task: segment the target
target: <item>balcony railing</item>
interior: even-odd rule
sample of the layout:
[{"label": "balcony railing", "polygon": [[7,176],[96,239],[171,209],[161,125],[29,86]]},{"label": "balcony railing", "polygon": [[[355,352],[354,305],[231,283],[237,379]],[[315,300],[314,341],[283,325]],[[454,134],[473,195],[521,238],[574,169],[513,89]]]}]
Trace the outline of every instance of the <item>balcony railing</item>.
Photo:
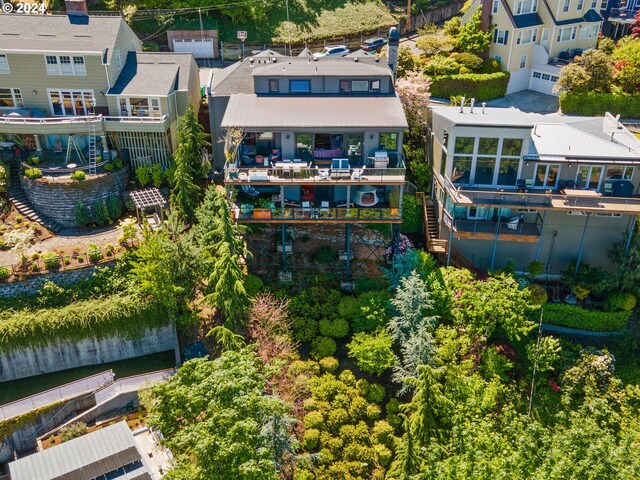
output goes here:
[{"label": "balcony railing", "polygon": [[132,123],[148,123],[159,124],[164,122],[168,117],[166,114],[161,117],[127,117],[94,115],[88,115],[84,116],[70,116],[48,117],[32,117],[10,116],[0,116],[0,124],[17,125],[52,125],[67,124],[98,123],[103,121],[107,122]]},{"label": "balcony railing", "polygon": [[609,21],[613,21],[619,23],[626,23],[633,24],[635,15],[640,8],[640,4],[635,7],[631,8],[611,8],[608,19]]},{"label": "balcony railing", "polygon": [[395,208],[382,208],[368,207],[364,208],[352,207],[302,208],[304,207],[287,207],[283,209],[278,208],[274,209],[256,208],[249,211],[243,211],[239,206],[233,210],[235,218],[240,221],[251,221],[255,222],[276,221],[280,222],[293,221],[349,221],[366,223],[387,222],[397,221],[401,220],[401,209]]},{"label": "balcony railing", "polygon": [[529,191],[522,192],[513,190],[509,191],[502,189],[492,190],[476,190],[454,185],[446,175],[444,185],[454,203],[464,206],[478,206],[517,207],[521,209],[542,209],[575,210],[589,212],[597,212],[640,214],[640,196],[636,198],[604,196],[594,190],[566,190],[562,192],[547,190],[543,193],[533,193]]},{"label": "balcony railing", "polygon": [[454,222],[455,231],[460,232],[474,236],[503,236],[536,237],[540,236],[542,228],[542,217],[536,213],[532,220],[526,221],[523,215],[522,222],[518,216],[508,219],[504,219],[500,221],[492,220],[456,219]]}]

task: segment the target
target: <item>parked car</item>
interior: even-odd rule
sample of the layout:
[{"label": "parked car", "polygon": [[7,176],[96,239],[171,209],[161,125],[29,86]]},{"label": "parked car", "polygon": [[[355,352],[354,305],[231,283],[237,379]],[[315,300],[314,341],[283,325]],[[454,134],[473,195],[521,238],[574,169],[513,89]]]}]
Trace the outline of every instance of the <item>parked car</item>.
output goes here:
[{"label": "parked car", "polygon": [[335,46],[328,46],[323,49],[322,52],[318,52],[313,54],[314,58],[327,57],[335,57],[333,56],[342,57],[348,55],[351,51],[344,45],[339,45]]},{"label": "parked car", "polygon": [[365,51],[373,53],[374,52],[379,52],[383,46],[387,45],[387,41],[385,38],[378,37],[374,38],[371,38],[364,41],[360,48]]}]

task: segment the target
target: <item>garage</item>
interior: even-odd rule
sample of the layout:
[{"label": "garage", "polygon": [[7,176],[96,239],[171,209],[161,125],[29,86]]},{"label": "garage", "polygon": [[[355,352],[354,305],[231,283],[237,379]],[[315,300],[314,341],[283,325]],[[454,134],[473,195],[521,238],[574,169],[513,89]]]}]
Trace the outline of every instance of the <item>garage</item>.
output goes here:
[{"label": "garage", "polygon": [[533,70],[529,86],[530,90],[536,91],[542,93],[555,96],[558,96],[558,94],[553,92],[553,89],[558,79],[558,76],[553,74],[537,70]]},{"label": "garage", "polygon": [[173,52],[187,52],[192,53],[195,58],[214,58],[214,41],[210,38],[199,38],[185,39],[173,38]]}]

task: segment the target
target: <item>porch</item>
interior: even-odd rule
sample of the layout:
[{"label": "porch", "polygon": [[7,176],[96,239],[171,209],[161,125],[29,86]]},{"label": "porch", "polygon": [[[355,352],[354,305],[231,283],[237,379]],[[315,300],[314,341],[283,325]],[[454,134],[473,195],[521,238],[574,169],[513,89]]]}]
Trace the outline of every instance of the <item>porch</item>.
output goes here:
[{"label": "porch", "polygon": [[501,219],[500,221],[488,220],[478,220],[458,219],[454,221],[454,238],[471,238],[487,240],[492,240],[497,236],[499,240],[522,242],[538,242],[541,232],[542,222],[542,218],[538,213],[530,215],[533,218],[525,218],[525,215]]}]

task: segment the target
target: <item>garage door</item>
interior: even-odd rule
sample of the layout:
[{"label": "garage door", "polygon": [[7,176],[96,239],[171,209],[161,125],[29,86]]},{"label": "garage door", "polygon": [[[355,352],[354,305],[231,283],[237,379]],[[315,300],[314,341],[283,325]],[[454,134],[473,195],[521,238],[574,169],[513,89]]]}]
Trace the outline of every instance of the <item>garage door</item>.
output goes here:
[{"label": "garage door", "polygon": [[530,82],[530,89],[538,92],[547,94],[549,95],[558,96],[558,94],[553,92],[553,89],[559,77],[556,75],[534,70],[531,77]]},{"label": "garage door", "polygon": [[213,39],[173,39],[174,52],[191,52],[195,58],[213,58],[214,56]]}]

